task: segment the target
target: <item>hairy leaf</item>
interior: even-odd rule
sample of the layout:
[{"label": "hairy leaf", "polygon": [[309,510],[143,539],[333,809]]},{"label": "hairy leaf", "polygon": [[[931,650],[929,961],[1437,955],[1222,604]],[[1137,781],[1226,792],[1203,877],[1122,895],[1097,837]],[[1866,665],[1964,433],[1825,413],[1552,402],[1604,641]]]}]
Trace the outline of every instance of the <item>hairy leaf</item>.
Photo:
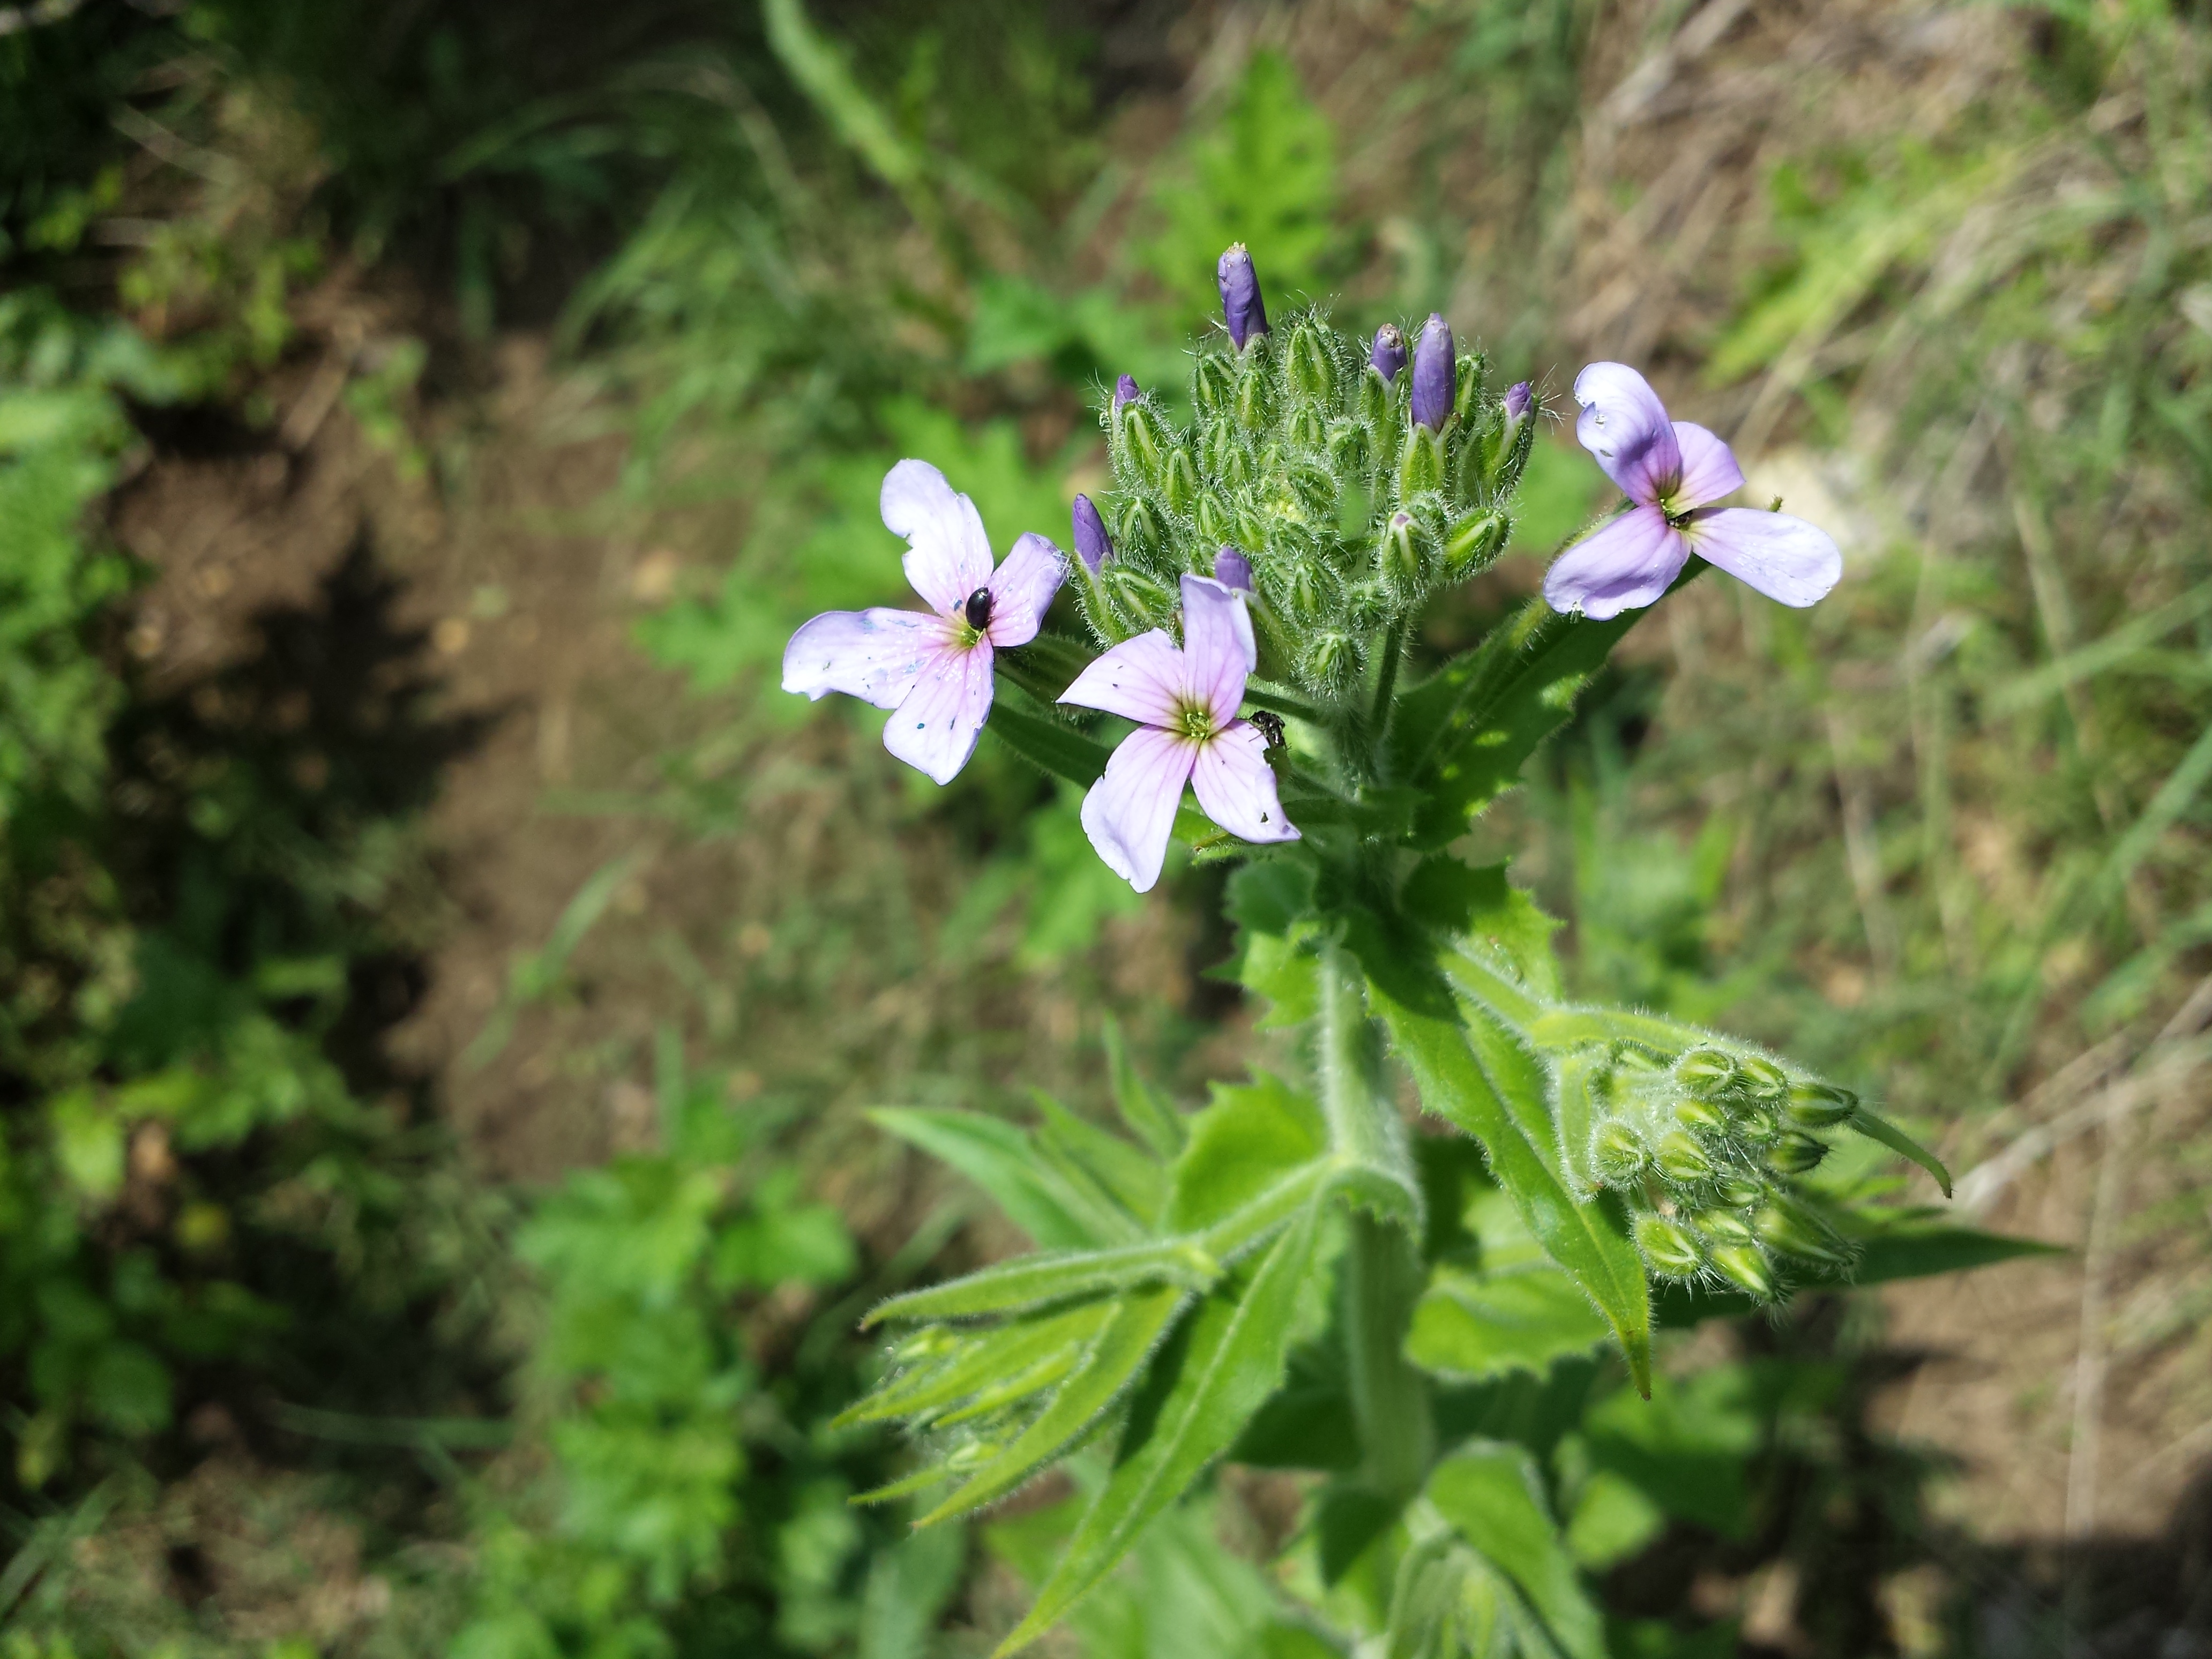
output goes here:
[{"label": "hairy leaf", "polygon": [[954,1319],[1012,1311],[1151,1284],[1163,1283],[1197,1290],[1207,1289],[1220,1277],[1221,1267],[1193,1242],[1175,1240],[1112,1249],[1063,1253],[1038,1253],[986,1268],[951,1283],[906,1293],[881,1304],[865,1317],[864,1327],[894,1320]]},{"label": "hairy leaf", "polygon": [[1584,1589],[1559,1531],[1541,1498],[1540,1476],[1528,1451],[1516,1444],[1492,1443],[1465,1447],[1437,1466],[1427,1486],[1428,1499],[1469,1545],[1507,1577],[1540,1620],[1547,1633],[1565,1659],[1607,1659],[1602,1620]]},{"label": "hairy leaf", "polygon": [[1052,1314],[1020,1320],[966,1337],[936,1363],[918,1364],[888,1382],[834,1419],[836,1425],[924,1415],[964,1401],[994,1378],[1024,1370],[1063,1352],[1080,1352],[1112,1315],[1113,1304],[1102,1301]]},{"label": "hairy leaf", "polygon": [[1948,1170],[1939,1159],[1898,1127],[1863,1107],[1849,1121],[1850,1127],[1898,1152],[1925,1170],[1936,1180],[1947,1199],[1952,1195],[1953,1183]]},{"label": "hairy leaf", "polygon": [[1142,1236],[1133,1218],[1071,1183],[1063,1174],[1036,1156],[1030,1134],[1018,1126],[979,1114],[945,1109],[883,1108],[872,1111],[868,1116],[880,1127],[947,1163],[985,1190],[1014,1222],[1045,1249],[1071,1249],[1126,1243]]}]

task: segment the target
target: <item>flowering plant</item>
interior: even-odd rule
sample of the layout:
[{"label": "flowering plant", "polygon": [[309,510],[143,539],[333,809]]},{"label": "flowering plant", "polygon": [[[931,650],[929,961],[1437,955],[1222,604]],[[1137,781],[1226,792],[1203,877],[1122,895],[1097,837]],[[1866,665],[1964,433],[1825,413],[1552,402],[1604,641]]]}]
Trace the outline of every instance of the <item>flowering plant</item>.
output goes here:
[{"label": "flowering plant", "polygon": [[[1431,600],[1499,556],[1541,408],[1527,382],[1493,391],[1490,366],[1432,315],[1411,349],[1394,326],[1362,343],[1308,308],[1271,327],[1249,254],[1232,247],[1219,266],[1224,327],[1194,356],[1189,428],[1124,375],[1101,410],[1115,489],[1074,501],[1073,562],[1025,536],[995,577],[975,514],[931,468],[903,461],[884,484],[885,522],[912,538],[909,572],[939,614],[817,617],[792,641],[787,687],[845,690],[896,709],[885,743],[942,781],[987,728],[1035,765],[1088,789],[1082,820],[1102,858],[1142,890],[1179,835],[1201,860],[1231,860],[1237,977],[1304,1037],[1304,1075],[1218,1088],[1204,1111],[1182,1114],[1116,1058],[1121,1136],[1049,1105],[1035,1134],[964,1112],[882,1112],[879,1121],[974,1176],[1045,1248],[878,1306],[870,1322],[902,1329],[886,1382],[849,1416],[909,1425],[921,1455],[915,1474],[883,1495],[939,1489],[923,1524],[975,1513],[1094,1441],[1111,1460],[1010,1651],[1038,1636],[1123,1557],[1141,1529],[1224,1456],[1328,1472],[1315,1510],[1324,1577],[1369,1562],[1395,1651],[1442,1651],[1501,1607],[1561,1653],[1599,1652],[1598,1625],[1559,1547],[1547,1475],[1497,1425],[1474,1435],[1453,1389],[1609,1343],[1636,1389],[1650,1393],[1654,1324],[1773,1303],[1806,1283],[1933,1270],[1963,1235],[1811,1180],[1839,1132],[1869,1136],[1948,1182],[1940,1164],[1848,1091],[1757,1046],[1666,1018],[1564,998],[1544,917],[1499,866],[1468,864],[1455,848],[1648,605],[1714,562],[1786,604],[1812,604],[1840,574],[1834,543],[1799,520],[1711,505],[1742,481],[1725,444],[1667,413],[1632,369],[1601,363],[1578,379],[1579,437],[1629,496],[1628,508],[1563,554],[1545,588],[1474,648],[1416,677],[1407,641]],[[1091,639],[1042,630],[1039,619],[1064,570]],[[1425,1133],[1411,1133],[1389,1073],[1395,1060],[1418,1094]],[[940,739],[921,742],[922,702],[955,711]],[[1508,1239],[1528,1247],[1500,1312]]]}]

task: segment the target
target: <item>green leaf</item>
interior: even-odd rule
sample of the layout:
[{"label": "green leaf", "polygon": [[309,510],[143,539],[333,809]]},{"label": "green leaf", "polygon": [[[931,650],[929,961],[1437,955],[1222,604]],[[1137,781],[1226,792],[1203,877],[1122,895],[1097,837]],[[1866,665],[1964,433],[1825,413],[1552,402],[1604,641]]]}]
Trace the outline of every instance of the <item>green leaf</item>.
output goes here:
[{"label": "green leaf", "polygon": [[1018,1650],[1042,1635],[1078,1599],[1097,1584],[1133,1546],[1146,1525],[1171,1505],[1230,1444],[1281,1382],[1310,1267],[1318,1208],[1311,1206],[1298,1223],[1282,1234],[1253,1268],[1199,1302],[1160,1352],[1131,1415],[1109,1481],[1082,1520],[1029,1613],[996,1650],[1000,1656]]},{"label": "green leaf", "polygon": [[1006,1312],[1162,1282],[1201,1291],[1220,1278],[1222,1267],[1193,1242],[1177,1240],[1119,1249],[1070,1253],[1038,1253],[988,1267],[957,1280],[894,1297],[869,1312],[862,1322],[866,1328],[889,1321],[954,1319]]},{"label": "green leaf", "polygon": [[1542,1621],[1547,1633],[1565,1659],[1607,1659],[1602,1620],[1583,1586],[1571,1556],[1542,1499],[1540,1476],[1528,1451],[1516,1444],[1492,1443],[1469,1445],[1440,1463],[1429,1480],[1427,1498],[1468,1544],[1508,1577]]},{"label": "green leaf", "polygon": [[1164,1096],[1152,1087],[1136,1069],[1117,1023],[1109,1014],[1106,1018],[1103,1033],[1114,1101],[1125,1122],[1163,1158],[1173,1158],[1182,1150],[1187,1136],[1182,1118]]},{"label": "green leaf", "polygon": [[1898,1127],[1863,1107],[1848,1120],[1850,1126],[1862,1133],[1886,1146],[1917,1164],[1934,1177],[1947,1199],[1952,1195],[1954,1183],[1948,1170],[1942,1162]]},{"label": "green leaf", "polygon": [[1609,1327],[1565,1271],[1547,1266],[1501,1274],[1477,1274],[1440,1267],[1416,1307],[1407,1344],[1407,1356],[1414,1364],[1450,1382],[1474,1382],[1519,1370],[1541,1374],[1559,1358],[1586,1351],[1608,1337]]},{"label": "green leaf", "polygon": [[1261,1073],[1247,1085],[1215,1084],[1211,1105],[1188,1121],[1188,1140],[1174,1169],[1174,1188],[1167,1212],[1167,1227],[1176,1233],[1198,1231],[1229,1217],[1273,1186],[1290,1171],[1320,1158],[1328,1150],[1326,1127],[1319,1107],[1277,1078]]},{"label": "green leaf", "polygon": [[1166,1188],[1165,1170],[1160,1162],[1131,1144],[1073,1115],[1042,1091],[1031,1091],[1044,1121],[1036,1136],[1038,1145],[1069,1179],[1090,1186],[1140,1224],[1149,1224],[1159,1212]]},{"label": "green leaf", "polygon": [[1103,775],[1111,751],[1104,745],[1066,724],[1021,712],[1001,700],[994,702],[985,729],[1028,762],[1050,775],[1085,788]]},{"label": "green leaf", "polygon": [[1407,1006],[1376,981],[1370,981],[1370,1001],[1387,1025],[1394,1045],[1412,1073],[1425,1105],[1482,1142],[1493,1173],[1546,1252],[1569,1271],[1611,1323],[1639,1393],[1650,1389],[1650,1304],[1640,1259],[1615,1215],[1602,1205],[1580,1205],[1494,1090],[1462,1024]]},{"label": "green leaf", "polygon": [[926,1527],[969,1512],[1013,1490],[1046,1463],[1065,1454],[1093,1431],[1155,1349],[1170,1322],[1188,1301],[1187,1292],[1176,1286],[1161,1286],[1133,1293],[1121,1298],[1078,1370],[1011,1444],[976,1471],[967,1482],[915,1524]]},{"label": "green leaf", "polygon": [[1746,1467],[1763,1433],[1761,1405],[1753,1376],[1742,1366],[1729,1365],[1681,1378],[1662,1377],[1648,1401],[1619,1392],[1593,1406],[1585,1416],[1582,1429],[1592,1465],[1626,1480],[1668,1513],[1733,1539],[1747,1536],[1752,1521],[1746,1486]]},{"label": "green leaf", "polygon": [[1002,1120],[951,1109],[882,1108],[867,1114],[879,1127],[948,1164],[984,1189],[1013,1222],[1045,1249],[1076,1249],[1128,1242],[1142,1235],[1133,1218],[1076,1187],[1037,1157],[1029,1133]]},{"label": "green leaf", "polygon": [[1079,1355],[1113,1315],[1114,1304],[1101,1300],[1053,1314],[1026,1318],[967,1335],[936,1363],[918,1364],[887,1382],[833,1419],[836,1426],[924,1416],[964,1402],[996,1377],[1023,1373],[1063,1355]]},{"label": "green leaf", "polygon": [[1401,906],[1407,914],[1422,918],[1431,927],[1456,937],[1465,948],[1494,957],[1537,997],[1551,1000],[1559,995],[1558,969],[1549,939],[1561,923],[1543,913],[1528,895],[1508,884],[1505,864],[1472,867],[1444,854],[1425,859],[1408,877],[1401,895]]}]

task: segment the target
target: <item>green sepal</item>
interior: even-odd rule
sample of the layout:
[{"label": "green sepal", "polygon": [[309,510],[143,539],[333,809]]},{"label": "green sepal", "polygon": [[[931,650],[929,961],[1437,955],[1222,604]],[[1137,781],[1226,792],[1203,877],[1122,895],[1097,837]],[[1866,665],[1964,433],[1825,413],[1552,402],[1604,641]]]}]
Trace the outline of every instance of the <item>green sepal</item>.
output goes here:
[{"label": "green sepal", "polygon": [[1895,1125],[1862,1106],[1848,1120],[1849,1127],[1892,1149],[1927,1171],[1937,1182],[1947,1200],[1953,1195],[1953,1182],[1947,1167],[1933,1154]]}]

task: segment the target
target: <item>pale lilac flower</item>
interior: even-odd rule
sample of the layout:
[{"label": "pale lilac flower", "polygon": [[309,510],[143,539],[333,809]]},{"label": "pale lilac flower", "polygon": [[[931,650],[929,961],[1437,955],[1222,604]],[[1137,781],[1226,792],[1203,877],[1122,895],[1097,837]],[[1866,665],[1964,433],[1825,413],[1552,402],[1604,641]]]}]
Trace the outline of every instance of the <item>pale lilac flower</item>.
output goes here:
[{"label": "pale lilac flower", "polygon": [[1416,424],[1440,431],[1452,411],[1455,399],[1455,347],[1449,324],[1439,313],[1432,313],[1425,324],[1414,349],[1411,403],[1412,418]]},{"label": "pale lilac flower", "polygon": [[1653,603],[1662,595],[1694,552],[1778,602],[1801,608],[1815,604],[1841,577],[1841,554],[1831,537],[1810,523],[1778,513],[1707,506],[1742,486],[1744,477],[1729,446],[1701,425],[1670,421],[1658,397],[1639,373],[1617,362],[1586,366],[1575,383],[1578,439],[1635,505],[1565,552],[1547,574],[1543,592],[1553,609],[1602,619]]},{"label": "pale lilac flower", "polygon": [[1530,382],[1524,380],[1509,387],[1503,398],[1504,411],[1509,429],[1516,428],[1527,413],[1532,401],[1532,387]]},{"label": "pale lilac flower", "polygon": [[1227,587],[1242,590],[1249,595],[1255,592],[1252,566],[1248,556],[1234,546],[1224,544],[1217,552],[1213,568],[1214,579]]},{"label": "pale lilac flower", "polygon": [[1025,532],[995,572],[984,527],[969,496],[954,493],[940,471],[924,461],[908,459],[896,463],[883,481],[879,507],[885,526],[910,542],[902,563],[908,580],[934,614],[884,608],[824,613],[808,621],[792,637],[784,657],[782,689],[817,700],[834,690],[894,712],[883,733],[885,749],[942,785],[958,774],[972,753],[994,700],[994,652],[1032,640],[1066,573],[1066,556],[1043,536]]},{"label": "pale lilac flower", "polygon": [[1224,324],[1235,347],[1241,351],[1251,336],[1269,332],[1264,304],[1253,263],[1244,244],[1236,243],[1221,255],[1217,266],[1217,282],[1223,307]]},{"label": "pale lilac flower", "polygon": [[1181,649],[1159,629],[1115,646],[1085,668],[1059,701],[1115,714],[1141,725],[1115,750],[1104,774],[1085,796],[1080,820],[1103,860],[1141,893],[1156,884],[1186,781],[1194,789],[1200,806],[1215,823],[1249,842],[1279,842],[1299,839],[1299,831],[1284,818],[1263,733],[1237,714],[1256,656],[1243,595],[1217,580],[1188,574],[1182,578],[1185,644]]},{"label": "pale lilac flower", "polygon": [[1136,400],[1141,396],[1141,389],[1133,375],[1125,373],[1118,376],[1113,398],[1114,404],[1117,408]]},{"label": "pale lilac flower", "polygon": [[1072,513],[1072,526],[1076,550],[1088,570],[1095,575],[1115,554],[1111,540],[1099,511],[1086,494],[1079,493],[1074,496]]},{"label": "pale lilac flower", "polygon": [[1387,383],[1395,381],[1396,376],[1405,367],[1407,355],[1404,335],[1395,325],[1385,324],[1377,329],[1373,339],[1370,354],[1370,364]]}]

